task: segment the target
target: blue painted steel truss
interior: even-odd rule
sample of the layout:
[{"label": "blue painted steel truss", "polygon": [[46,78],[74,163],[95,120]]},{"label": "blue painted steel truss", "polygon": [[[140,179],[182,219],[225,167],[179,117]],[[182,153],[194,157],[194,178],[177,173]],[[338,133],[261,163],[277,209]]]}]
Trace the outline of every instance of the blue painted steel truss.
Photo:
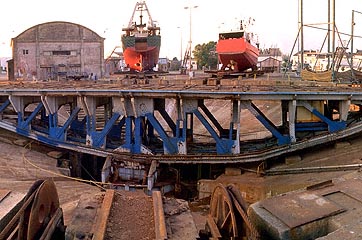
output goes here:
[{"label": "blue painted steel truss", "polygon": [[[186,99],[184,105],[176,103],[177,116],[171,116],[166,110],[164,100],[156,99],[142,99],[140,105],[144,106],[144,112],[137,111],[135,100],[129,101],[130,107],[126,103],[123,107],[117,107],[118,111],[110,111],[113,98],[105,99],[108,101],[97,101],[96,97],[88,103],[95,109],[100,105],[104,107],[104,118],[101,129],[97,129],[98,120],[95,110],[93,112],[85,111],[74,103],[69,104],[72,106],[68,118],[64,121],[63,125],[59,125],[58,118],[60,106],[69,103],[61,100],[50,102],[56,106],[51,108],[39,98],[39,101],[24,96],[24,99],[17,97],[6,99],[0,105],[0,114],[13,106],[13,111],[17,116],[16,131],[23,135],[37,134],[42,141],[53,145],[58,142],[76,145],[82,144],[95,149],[118,149],[137,154],[142,153],[153,153],[161,151],[166,154],[189,154],[193,142],[195,126],[194,125],[194,116],[207,131],[214,142],[215,149],[209,151],[219,154],[230,154],[239,153],[234,149],[240,146],[238,125],[243,124],[238,121],[241,106],[250,111],[255,117],[275,138],[279,145],[291,144],[291,135],[296,133],[286,133],[285,128],[283,132],[250,100],[234,100],[230,101],[233,105],[232,115],[233,120],[230,120],[228,128],[221,125],[218,120],[205,104],[203,100]],[[306,102],[300,101],[298,105],[302,105],[322,121],[318,123],[299,124],[295,123],[295,131],[313,131],[329,130],[330,134],[346,128],[346,121],[333,121]],[[32,112],[25,112],[26,104],[34,104]],[[154,113],[159,112],[160,120]],[[156,105],[157,107],[147,107]]]}]

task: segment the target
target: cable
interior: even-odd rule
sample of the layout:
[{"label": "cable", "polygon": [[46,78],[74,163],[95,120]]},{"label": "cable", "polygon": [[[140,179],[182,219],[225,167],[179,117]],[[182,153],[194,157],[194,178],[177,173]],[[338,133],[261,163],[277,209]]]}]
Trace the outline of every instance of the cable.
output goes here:
[{"label": "cable", "polygon": [[[24,163],[26,162],[35,168],[41,171],[57,176],[65,178],[71,180],[81,182],[94,184],[96,186],[102,189],[102,190],[106,190],[105,188],[100,185],[113,185],[112,183],[96,182],[98,181],[87,180],[76,178],[68,176],[52,171],[42,168],[31,162],[26,156],[26,152],[23,152],[22,155]],[[31,143],[34,141],[32,141],[30,142],[24,146],[24,149],[29,150],[31,150]]]}]

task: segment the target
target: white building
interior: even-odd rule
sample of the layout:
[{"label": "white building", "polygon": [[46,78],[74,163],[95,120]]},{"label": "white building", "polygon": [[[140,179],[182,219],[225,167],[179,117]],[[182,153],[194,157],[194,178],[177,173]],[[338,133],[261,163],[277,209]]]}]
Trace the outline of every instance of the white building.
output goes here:
[{"label": "white building", "polygon": [[0,74],[2,73],[6,73],[7,71],[7,61],[11,59],[11,57],[0,57]]}]

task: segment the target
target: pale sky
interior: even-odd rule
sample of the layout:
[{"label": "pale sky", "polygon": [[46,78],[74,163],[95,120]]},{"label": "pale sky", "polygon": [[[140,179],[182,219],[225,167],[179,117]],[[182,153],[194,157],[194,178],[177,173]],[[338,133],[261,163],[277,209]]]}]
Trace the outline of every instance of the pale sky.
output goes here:
[{"label": "pale sky", "polygon": [[[289,54],[292,50],[298,31],[298,0],[224,0],[220,1],[200,0],[146,0],[151,16],[160,26],[162,39],[160,57],[180,58],[181,52],[181,41],[183,53],[189,40],[189,11],[183,8],[198,6],[192,9],[192,38],[193,46],[211,41],[217,41],[218,32],[222,30],[230,30],[235,26],[237,20],[251,17],[255,19],[254,33],[259,35],[260,48],[279,47],[284,54]],[[128,24],[137,0],[106,0],[102,1],[88,0],[68,0],[56,1],[34,0],[19,0],[15,1],[2,1],[0,11],[2,22],[0,26],[0,57],[11,57],[10,40],[29,28],[42,23],[53,21],[66,21],[82,25],[89,28],[105,38],[105,56],[106,58],[115,46],[121,46],[120,39],[122,32],[122,28]],[[352,10],[362,12],[362,0],[336,0],[336,26],[340,32],[351,34],[351,26]],[[327,6],[328,0],[304,0],[304,23],[327,23]],[[322,30],[315,30],[306,27],[304,31],[305,38],[304,49],[319,49],[322,45],[326,32]],[[362,14],[355,13],[355,35],[362,36]],[[354,49],[362,49],[362,43],[361,39],[355,39]],[[343,40],[349,40],[348,36],[342,36]],[[326,24],[319,27],[327,28]],[[296,46],[294,52],[298,51]]]}]

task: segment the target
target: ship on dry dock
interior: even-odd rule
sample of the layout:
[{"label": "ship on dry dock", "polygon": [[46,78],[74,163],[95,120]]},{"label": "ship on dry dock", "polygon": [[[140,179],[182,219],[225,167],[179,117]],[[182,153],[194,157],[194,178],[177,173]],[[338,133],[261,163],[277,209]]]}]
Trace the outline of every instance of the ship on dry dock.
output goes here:
[{"label": "ship on dry dock", "polygon": [[148,71],[152,71],[156,66],[158,62],[161,43],[160,27],[158,27],[156,23],[152,18],[148,8],[145,2],[137,2],[135,7],[131,18],[127,27],[122,29],[125,32],[122,36],[122,42],[124,58],[127,66],[131,71],[136,71],[141,72]]},{"label": "ship on dry dock", "polygon": [[256,70],[257,66],[259,53],[258,44],[254,37],[254,33],[248,31],[248,25],[251,25],[252,18],[247,21],[240,20],[239,28],[236,30],[224,32],[220,32],[218,41],[216,46],[216,50],[218,54],[219,61],[222,65],[221,70],[231,70],[235,72],[239,72],[244,71],[250,68]]}]

